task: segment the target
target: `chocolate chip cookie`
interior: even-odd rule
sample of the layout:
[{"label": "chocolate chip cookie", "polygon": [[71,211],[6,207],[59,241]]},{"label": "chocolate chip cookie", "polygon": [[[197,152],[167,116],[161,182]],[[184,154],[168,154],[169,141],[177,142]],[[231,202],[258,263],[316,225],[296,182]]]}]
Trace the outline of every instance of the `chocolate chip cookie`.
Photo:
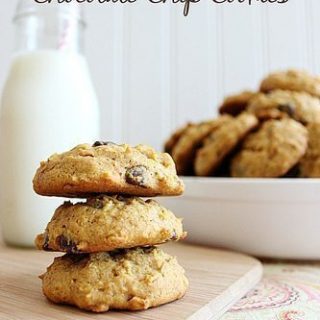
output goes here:
[{"label": "chocolate chip cookie", "polygon": [[48,299],[56,303],[75,305],[82,309],[97,312],[104,312],[110,309],[143,310],[173,301],[182,297],[187,290],[188,282],[183,269],[174,258],[155,247],[139,248],[127,250],[120,250],[107,253],[100,253],[76,255],[70,254],[55,259],[53,263],[41,277],[43,284],[43,292]]},{"label": "chocolate chip cookie", "polygon": [[263,92],[269,92],[278,89],[296,91],[302,92],[306,92],[313,96],[320,97],[320,77],[311,75],[311,74],[305,71],[299,70],[289,70],[287,71],[277,72],[271,74],[264,79],[261,84],[260,89]]},{"label": "chocolate chip cookie", "polygon": [[306,152],[308,140],[308,134],[306,128],[301,124],[291,119],[283,119],[281,120],[272,120],[265,122],[259,130],[249,135],[244,141],[242,145],[241,150],[232,160],[231,165],[231,175],[234,177],[264,177],[266,178],[281,177],[287,174],[300,160]]},{"label": "chocolate chip cookie", "polygon": [[219,109],[220,114],[229,114],[233,116],[238,116],[241,112],[245,111],[251,99],[255,97],[257,93],[256,92],[248,91],[244,91],[240,93],[226,97]]},{"label": "chocolate chip cookie", "polygon": [[200,124],[191,126],[186,130],[172,150],[172,156],[176,164],[178,174],[183,175],[188,175],[193,173],[193,164],[197,148],[201,147],[203,141],[210,133],[218,128],[225,123],[231,120],[233,118],[227,115],[226,115],[210,121],[202,122]]},{"label": "chocolate chip cookie", "polygon": [[289,117],[294,119],[304,124],[307,124],[311,122],[320,122],[320,100],[317,98],[307,93],[284,90],[276,90],[267,94],[261,93],[257,95],[250,102],[248,106],[248,111],[254,113],[259,118],[263,120],[267,119]]},{"label": "chocolate chip cookie", "polygon": [[305,155],[301,160],[299,167],[299,173],[301,177],[314,178],[320,178],[320,123],[310,123],[307,127],[309,135],[309,141],[307,151]]},{"label": "chocolate chip cookie", "polygon": [[212,175],[226,157],[232,152],[248,133],[258,125],[258,120],[254,115],[247,113],[243,113],[236,118],[231,119],[212,132],[205,140],[202,148],[198,150],[195,161],[195,171],[198,176],[207,176]]},{"label": "chocolate chip cookie", "polygon": [[34,190],[40,195],[53,196],[86,198],[91,195],[103,193],[112,194],[121,194],[150,197],[151,196],[161,195],[165,196],[182,194],[184,189],[184,185],[177,175],[175,165],[170,155],[163,153],[158,153],[150,147],[142,145],[134,147],[127,145],[118,145],[111,143],[97,142],[93,146],[86,144],[79,145],[70,151],[60,154],[56,154],[52,156],[46,161],[41,163],[40,167],[37,171],[33,181]]},{"label": "chocolate chip cookie", "polygon": [[180,128],[175,131],[165,143],[164,149],[166,153],[172,154],[172,151],[175,146],[179,140],[187,130],[189,128],[193,126],[193,124],[191,123],[189,123],[183,127]]},{"label": "chocolate chip cookie", "polygon": [[73,204],[69,201],[58,208],[48,225],[44,234],[39,235],[36,239],[36,246],[40,249],[66,252],[71,253],[89,253],[94,252],[109,251],[121,248],[129,248],[133,247],[159,244],[172,240],[177,241],[185,237],[181,220],[175,217],[173,213],[161,206],[154,200],[143,200],[137,197],[107,196],[99,196],[101,197],[91,198],[85,202]]}]

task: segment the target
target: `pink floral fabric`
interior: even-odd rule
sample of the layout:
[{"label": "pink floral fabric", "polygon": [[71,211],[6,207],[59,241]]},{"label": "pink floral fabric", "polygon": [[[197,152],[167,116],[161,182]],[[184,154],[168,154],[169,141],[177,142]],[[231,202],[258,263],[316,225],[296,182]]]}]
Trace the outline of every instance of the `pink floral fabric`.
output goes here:
[{"label": "pink floral fabric", "polygon": [[244,297],[227,313],[220,319],[225,320],[320,320],[320,264],[265,264],[263,280],[250,292]]}]

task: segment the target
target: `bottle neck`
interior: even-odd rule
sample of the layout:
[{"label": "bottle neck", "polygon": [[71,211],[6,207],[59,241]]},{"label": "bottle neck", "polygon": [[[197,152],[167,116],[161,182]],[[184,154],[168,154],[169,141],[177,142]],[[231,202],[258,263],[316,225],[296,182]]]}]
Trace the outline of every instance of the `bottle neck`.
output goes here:
[{"label": "bottle neck", "polygon": [[35,14],[28,14],[16,17],[14,21],[16,28],[16,34],[15,39],[16,39],[14,51],[17,53],[30,52],[40,50],[55,50],[71,52],[83,53],[84,49],[84,31],[85,25],[82,20],[78,19],[72,15],[64,14],[59,15],[55,14],[48,14],[46,15],[34,13]]}]

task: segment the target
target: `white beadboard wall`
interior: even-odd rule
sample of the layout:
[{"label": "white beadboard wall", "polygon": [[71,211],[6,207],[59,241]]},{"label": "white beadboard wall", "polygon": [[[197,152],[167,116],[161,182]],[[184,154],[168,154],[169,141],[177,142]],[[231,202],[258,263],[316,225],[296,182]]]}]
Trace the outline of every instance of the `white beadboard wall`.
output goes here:
[{"label": "white beadboard wall", "polygon": [[[88,23],[87,36],[87,55],[100,102],[102,111],[102,138],[119,142],[138,143],[148,143],[160,149],[164,140],[174,128],[188,121],[195,121],[214,116],[218,105],[224,95],[246,88],[256,88],[261,77],[270,70],[292,67],[304,68],[320,74],[320,0],[290,0],[284,5],[274,5],[258,4],[250,6],[238,3],[218,5],[209,0],[203,0],[197,4],[191,4],[190,13],[187,18],[182,15],[182,5],[162,4],[151,4],[146,0],[139,0],[134,4],[129,5],[113,4],[94,4],[86,5],[86,14]],[[0,25],[1,35],[0,58],[0,86],[2,86],[10,61],[13,33],[13,29],[10,22],[16,3],[11,0],[0,0]]]}]

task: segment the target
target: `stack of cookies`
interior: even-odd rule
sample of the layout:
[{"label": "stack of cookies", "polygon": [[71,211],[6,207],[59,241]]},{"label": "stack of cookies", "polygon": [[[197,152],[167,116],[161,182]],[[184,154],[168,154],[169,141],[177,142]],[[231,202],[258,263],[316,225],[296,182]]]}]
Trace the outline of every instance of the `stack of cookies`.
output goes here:
[{"label": "stack of cookies", "polygon": [[320,78],[304,71],[294,70],[289,70],[270,74],[262,80],[258,91],[246,91],[227,97],[219,108],[220,117],[199,123],[189,123],[175,132],[166,143],[165,148],[166,152],[170,153],[176,163],[178,174],[185,175],[224,177],[262,177],[266,178],[295,177],[301,177],[305,178],[320,177],[320,123]]},{"label": "stack of cookies", "polygon": [[48,299],[56,303],[75,305],[79,308],[96,312],[102,312],[113,309],[141,310],[167,303],[182,297],[187,290],[188,282],[183,269],[174,258],[155,246],[170,241],[177,241],[185,237],[181,221],[173,213],[161,206],[155,200],[144,200],[138,197],[170,196],[183,194],[184,185],[177,176],[173,160],[168,154],[156,153],[152,148],[142,145],[135,147],[102,142],[97,142],[92,146],[85,144],[76,147],[70,151],[52,156],[39,167],[34,179],[34,190],[40,195],[87,199],[77,203],[66,202],[56,210],[44,233],[37,236],[36,245],[40,250],[66,252],[64,256],[56,258],[53,263],[41,277],[43,284],[43,292]]}]

